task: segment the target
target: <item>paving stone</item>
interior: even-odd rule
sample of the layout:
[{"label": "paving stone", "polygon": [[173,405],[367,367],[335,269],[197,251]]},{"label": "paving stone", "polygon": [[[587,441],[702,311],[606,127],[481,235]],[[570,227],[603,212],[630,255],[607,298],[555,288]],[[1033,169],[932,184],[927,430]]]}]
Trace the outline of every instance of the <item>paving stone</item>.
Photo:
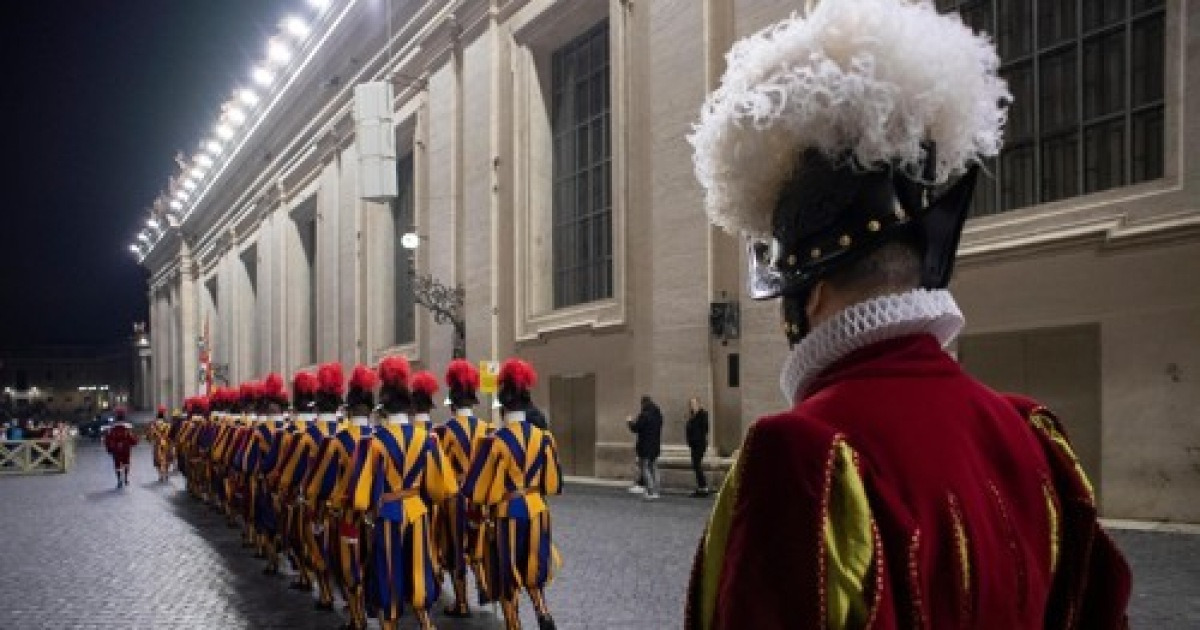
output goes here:
[{"label": "paving stone", "polygon": [[[135,450],[132,486],[117,491],[107,455],[98,445],[84,443],[79,447],[77,468],[67,475],[0,478],[0,629],[69,628],[287,628],[302,629],[335,628],[346,621],[342,613],[313,611],[312,596],[287,589],[288,575],[262,576],[263,564],[240,546],[239,530],[226,528],[222,516],[188,497],[178,474],[165,484],[158,483],[145,448]],[[562,630],[660,630],[679,627],[689,565],[712,501],[673,496],[649,503],[618,488],[569,484],[564,496],[552,499],[554,536],[564,557],[564,567],[547,592],[551,608]],[[1136,628],[1200,628],[1200,535],[1120,531],[1113,533],[1136,571],[1131,621]],[[498,610],[476,608],[474,617],[465,621],[436,615],[435,622],[441,630],[470,630],[502,628]],[[527,600],[522,607],[526,628],[537,628]],[[401,627],[416,627],[409,617]]]}]

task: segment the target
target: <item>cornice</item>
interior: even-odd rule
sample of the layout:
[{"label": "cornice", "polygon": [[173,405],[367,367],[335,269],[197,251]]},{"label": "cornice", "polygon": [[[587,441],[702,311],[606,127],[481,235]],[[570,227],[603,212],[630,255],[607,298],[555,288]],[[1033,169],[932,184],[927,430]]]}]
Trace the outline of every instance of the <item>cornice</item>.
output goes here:
[{"label": "cornice", "polygon": [[1053,230],[1028,232],[1020,235],[1004,237],[1000,235],[990,239],[976,239],[959,247],[958,263],[961,268],[1025,258],[1034,255],[1084,248],[1097,248],[1110,251],[1141,247],[1166,245],[1200,239],[1200,209],[1167,214],[1161,214],[1144,221],[1132,221],[1127,215],[1103,216],[1062,224]]}]

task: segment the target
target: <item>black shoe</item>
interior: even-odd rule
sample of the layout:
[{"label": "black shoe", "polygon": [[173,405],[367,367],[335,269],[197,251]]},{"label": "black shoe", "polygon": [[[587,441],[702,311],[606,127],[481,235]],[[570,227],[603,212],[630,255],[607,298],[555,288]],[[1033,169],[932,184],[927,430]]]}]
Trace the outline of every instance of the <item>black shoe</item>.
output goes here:
[{"label": "black shoe", "polygon": [[302,581],[293,581],[289,584],[288,588],[292,590],[307,591],[311,590],[311,584],[306,583]]},{"label": "black shoe", "polygon": [[469,618],[471,614],[469,607],[465,605],[461,607],[451,605],[445,608],[444,613],[446,616],[454,618]]},{"label": "black shoe", "polygon": [[538,626],[538,630],[556,630],[556,624],[550,615],[537,616]]},{"label": "black shoe", "polygon": [[333,611],[334,607],[332,602],[325,603],[318,601],[314,603],[314,609],[321,611]]},{"label": "black shoe", "polygon": [[277,575],[279,572],[278,568],[266,567],[262,570],[262,574],[270,576]]},{"label": "black shoe", "polygon": [[694,491],[689,495],[692,498],[705,498],[709,496],[709,493],[704,490],[698,489]]}]

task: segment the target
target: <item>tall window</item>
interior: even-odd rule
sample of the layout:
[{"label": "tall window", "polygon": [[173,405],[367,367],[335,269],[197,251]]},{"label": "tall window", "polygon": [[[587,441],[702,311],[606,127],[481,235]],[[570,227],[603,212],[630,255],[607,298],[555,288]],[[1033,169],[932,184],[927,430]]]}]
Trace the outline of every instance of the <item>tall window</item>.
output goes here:
[{"label": "tall window", "polygon": [[552,54],[552,113],[554,197],[553,202],[553,243],[554,307],[560,308],[612,297],[613,289],[611,196],[611,155],[608,23],[604,21],[557,50]]},{"label": "tall window", "polygon": [[414,252],[401,246],[401,239],[405,233],[413,231],[415,227],[413,205],[413,158],[411,152],[397,160],[398,194],[391,203],[394,232],[394,268],[395,272],[394,313],[394,343],[398,345],[415,342],[414,302],[412,290],[413,256]]},{"label": "tall window", "polygon": [[315,216],[304,219],[300,224],[301,243],[305,260],[308,285],[308,293],[307,344],[309,363],[315,363],[319,362],[318,349],[317,320],[319,276],[316,261],[317,227],[317,220]]},{"label": "tall window", "polygon": [[972,215],[986,215],[1162,177],[1164,164],[1164,0],[937,0],[941,10],[958,10],[968,25],[994,35],[1001,58],[1001,71],[1015,99],[1009,113],[1005,146],[998,160],[988,160],[987,169],[996,177],[980,179]]}]

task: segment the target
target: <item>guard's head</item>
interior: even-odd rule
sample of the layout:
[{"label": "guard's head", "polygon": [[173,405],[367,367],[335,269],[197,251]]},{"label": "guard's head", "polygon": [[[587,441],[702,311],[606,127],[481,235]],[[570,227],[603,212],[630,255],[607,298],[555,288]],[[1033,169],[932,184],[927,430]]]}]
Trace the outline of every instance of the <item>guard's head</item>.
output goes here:
[{"label": "guard's head", "polygon": [[712,223],[748,238],[749,288],[752,299],[782,298],[785,335],[793,345],[809,332],[813,317],[876,295],[919,287],[944,288],[949,281],[957,244],[975,182],[978,161],[999,151],[1009,92],[997,72],[999,61],[992,43],[970,31],[958,18],[939,14],[930,4],[881,0],[829,1],[735,43],[721,85],[708,97],[692,136],[696,174],[706,192],[706,209]]},{"label": "guard's head", "polygon": [[478,371],[469,361],[462,359],[455,359],[450,362],[445,375],[445,381],[449,391],[449,398],[453,407],[461,409],[472,407],[478,404],[477,392],[480,382],[480,376]]},{"label": "guard's head", "polygon": [[496,396],[505,412],[522,411],[528,409],[532,402],[531,392],[537,381],[537,374],[531,364],[516,358],[510,358],[503,363],[497,378],[498,391]]},{"label": "guard's head", "polygon": [[366,365],[359,364],[355,367],[350,379],[346,399],[349,415],[356,416],[369,416],[375,404],[374,391],[380,381],[376,372]]},{"label": "guard's head", "polygon": [[396,355],[383,358],[379,363],[378,372],[381,382],[380,399],[384,412],[390,415],[394,414],[407,413],[411,406],[411,397],[409,389],[411,366],[405,357]]}]

